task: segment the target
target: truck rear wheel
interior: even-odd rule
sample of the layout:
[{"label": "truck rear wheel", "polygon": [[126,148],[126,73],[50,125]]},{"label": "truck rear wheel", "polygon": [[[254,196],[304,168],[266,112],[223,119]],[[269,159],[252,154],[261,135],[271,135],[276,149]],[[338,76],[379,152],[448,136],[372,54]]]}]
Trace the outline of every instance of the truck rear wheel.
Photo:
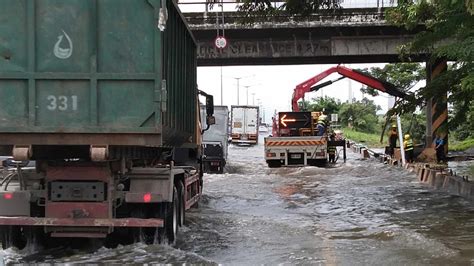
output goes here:
[{"label": "truck rear wheel", "polygon": [[281,167],[281,161],[277,160],[267,160],[268,167],[271,168],[276,168]]},{"label": "truck rear wheel", "polygon": [[[142,242],[146,244],[154,244],[155,242],[156,237],[157,233],[157,228],[156,228],[137,227],[139,228],[132,228],[133,236],[133,242]],[[139,218],[143,219],[147,218],[146,208],[141,208],[137,206],[137,209],[136,209],[132,212],[131,217],[135,218]]]},{"label": "truck rear wheel", "polygon": [[15,247],[21,250],[22,249],[26,247],[27,241],[24,235],[23,234],[20,226],[1,226],[0,230],[0,234],[2,247],[3,249],[7,249],[11,247]]},{"label": "truck rear wheel", "polygon": [[169,242],[169,244],[173,244],[175,242],[178,230],[178,215],[180,207],[179,206],[178,193],[175,185],[173,192],[173,202],[172,202],[168,205],[169,207],[167,210],[165,222],[164,227],[165,225],[165,230],[166,236]]},{"label": "truck rear wheel", "polygon": [[325,159],[310,159],[312,160],[308,160],[308,164],[311,166],[323,167],[327,166],[327,160]]}]

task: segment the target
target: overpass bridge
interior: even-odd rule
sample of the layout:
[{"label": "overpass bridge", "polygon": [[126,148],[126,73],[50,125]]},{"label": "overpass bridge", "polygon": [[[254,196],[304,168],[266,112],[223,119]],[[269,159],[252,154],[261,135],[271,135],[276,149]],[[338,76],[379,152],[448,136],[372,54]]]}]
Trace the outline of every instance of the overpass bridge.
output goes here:
[{"label": "overpass bridge", "polygon": [[[322,10],[316,14],[307,17],[289,16],[255,17],[255,22],[251,24],[242,23],[244,17],[238,12],[224,11],[224,2],[236,4],[235,0],[215,0],[221,3],[221,12],[211,12],[207,9],[203,12],[185,12],[184,15],[196,39],[198,47],[198,66],[260,65],[319,64],[358,63],[384,63],[399,62],[397,47],[409,41],[421,26],[410,32],[404,29],[388,24],[384,16],[385,10],[384,6],[385,0],[376,0],[377,7],[347,8],[335,10]],[[428,147],[436,135],[439,132],[447,144],[448,139],[447,124],[448,115],[446,98],[427,100],[427,122],[426,143]],[[439,60],[427,64],[427,83],[447,69],[447,60]],[[225,36],[228,44],[224,49],[216,49],[215,42],[216,36]],[[410,58],[421,62],[426,61],[427,56],[419,56]]]},{"label": "overpass bridge", "polygon": [[[307,17],[287,16],[282,15],[263,18],[256,17],[252,24],[244,23],[245,18],[240,12],[184,12],[185,16],[198,44],[198,66],[256,65],[267,65],[350,63],[368,63],[395,62],[399,61],[397,47],[411,39],[415,32],[410,32],[387,23],[384,16],[385,8],[378,7],[367,7],[365,8],[349,8],[334,10],[322,10],[316,14]],[[224,35],[228,44],[224,49],[217,49],[214,42],[216,37]]]}]

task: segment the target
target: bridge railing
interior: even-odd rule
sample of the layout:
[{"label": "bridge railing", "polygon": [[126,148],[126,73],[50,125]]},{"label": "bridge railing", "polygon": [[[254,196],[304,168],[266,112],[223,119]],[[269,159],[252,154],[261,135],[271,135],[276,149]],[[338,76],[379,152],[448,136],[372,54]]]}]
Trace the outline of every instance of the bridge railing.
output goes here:
[{"label": "bridge railing", "polygon": [[[354,8],[353,9],[329,10],[322,10],[316,14],[305,16],[281,15],[274,15],[270,17],[254,17],[254,24],[241,23],[249,19],[239,12],[225,12],[225,22],[223,26],[225,29],[244,28],[253,28],[257,27],[264,28],[269,28],[278,27],[283,28],[287,27],[291,28],[297,25],[306,27],[311,27],[319,25],[324,25],[328,27],[333,26],[339,26],[343,24],[364,25],[373,25],[385,22],[384,12],[379,8],[366,8],[362,9]],[[183,13],[192,29],[203,29],[218,28],[222,27],[221,21],[222,15],[217,12],[211,12],[207,13]]]},{"label": "bridge railing", "polygon": [[[237,0],[212,0],[208,1],[204,0],[177,0],[180,8],[183,13],[196,13],[219,12],[235,12],[242,3]],[[347,9],[356,9],[373,8],[382,8],[398,6],[397,5],[398,0],[340,0],[340,4],[342,8]],[[275,7],[280,7],[285,1],[279,0],[272,0],[272,2]]]}]

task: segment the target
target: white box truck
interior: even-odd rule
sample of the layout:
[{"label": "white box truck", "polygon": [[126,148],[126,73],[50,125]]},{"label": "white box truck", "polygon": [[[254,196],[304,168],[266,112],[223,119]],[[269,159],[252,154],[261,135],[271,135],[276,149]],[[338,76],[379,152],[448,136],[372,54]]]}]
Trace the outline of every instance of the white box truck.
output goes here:
[{"label": "white box truck", "polygon": [[[223,173],[226,164],[228,151],[229,119],[229,110],[227,106],[214,106],[214,110],[215,124],[209,127],[209,128],[203,135],[203,159],[202,157],[204,172],[209,173]],[[205,116],[206,112],[205,106],[201,106],[201,117],[203,128],[206,128]]]},{"label": "white box truck", "polygon": [[259,113],[259,106],[231,106],[231,143],[239,145],[252,145],[258,143]]}]

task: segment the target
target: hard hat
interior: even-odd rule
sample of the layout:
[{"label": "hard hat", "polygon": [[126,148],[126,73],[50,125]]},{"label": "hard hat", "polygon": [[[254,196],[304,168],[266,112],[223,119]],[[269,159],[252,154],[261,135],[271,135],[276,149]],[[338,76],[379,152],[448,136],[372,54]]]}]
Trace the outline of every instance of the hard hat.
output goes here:
[{"label": "hard hat", "polygon": [[394,128],[398,127],[394,124],[393,123],[391,127]]},{"label": "hard hat", "polygon": [[405,134],[404,139],[405,137],[405,141],[406,140],[410,138],[410,135],[409,134]]}]

